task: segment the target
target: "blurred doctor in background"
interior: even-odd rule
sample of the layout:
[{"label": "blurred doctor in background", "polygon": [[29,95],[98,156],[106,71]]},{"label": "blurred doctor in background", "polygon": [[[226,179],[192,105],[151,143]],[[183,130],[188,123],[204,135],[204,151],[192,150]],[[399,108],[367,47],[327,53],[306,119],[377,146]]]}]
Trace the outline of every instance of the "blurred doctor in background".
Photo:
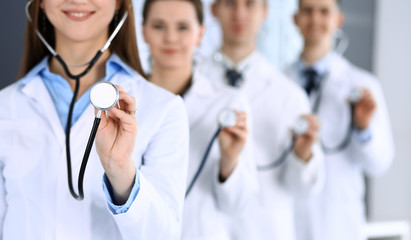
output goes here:
[{"label": "blurred doctor in background", "polygon": [[[239,91],[211,81],[202,74],[193,70],[193,56],[194,50],[201,42],[204,30],[203,21],[203,9],[201,0],[146,0],[143,10],[143,35],[150,49],[152,61],[152,71],[149,76],[149,81],[183,97],[189,118],[190,130],[190,152],[186,200],[183,213],[183,220],[182,239],[190,240],[195,239],[221,240],[230,239],[224,222],[225,216],[235,215],[243,211],[257,192],[256,168],[254,164],[248,125],[249,120],[247,100]],[[234,126],[223,129],[218,135],[218,142],[214,143],[209,156],[200,172],[201,163],[209,143],[218,128],[218,117],[220,112],[225,109],[237,110],[237,119]],[[197,181],[193,182],[198,173]]]},{"label": "blurred doctor in background", "polygon": [[[285,150],[290,144],[293,126],[299,117],[310,112],[308,99],[303,91],[268,63],[256,49],[256,40],[258,31],[267,14],[267,2],[263,0],[216,0],[212,6],[212,12],[219,22],[223,31],[223,43],[220,50],[216,51],[212,58],[200,63],[198,68],[207,78],[218,84],[230,86],[238,89],[244,93],[250,102],[253,119],[253,137],[255,149],[254,154],[255,163],[259,166],[267,166],[277,161]],[[303,198],[321,188],[323,177],[322,153],[316,144],[318,125],[317,118],[310,116],[305,116],[309,126],[308,132],[296,138],[296,143],[290,155],[278,167],[262,168],[258,173],[260,191],[256,200],[247,206],[243,215],[229,219],[232,239],[295,239],[294,228],[293,199],[298,198]]]},{"label": "blurred doctor in background", "polygon": [[384,173],[390,166],[393,159],[394,149],[389,119],[381,87],[377,80],[370,74],[354,66],[342,56],[333,50],[333,37],[337,29],[342,26],[344,19],[339,0],[299,0],[299,11],[294,16],[295,22],[304,39],[304,48],[301,54],[301,58],[286,71],[287,75],[303,88],[309,95],[314,113],[318,114],[321,124],[320,138],[325,155],[325,162],[327,179],[323,190],[320,195],[315,196],[308,201],[297,201],[296,206],[297,232],[299,240],[356,240],[361,239],[361,229],[365,221],[364,196],[365,190],[364,175],[373,176]]}]

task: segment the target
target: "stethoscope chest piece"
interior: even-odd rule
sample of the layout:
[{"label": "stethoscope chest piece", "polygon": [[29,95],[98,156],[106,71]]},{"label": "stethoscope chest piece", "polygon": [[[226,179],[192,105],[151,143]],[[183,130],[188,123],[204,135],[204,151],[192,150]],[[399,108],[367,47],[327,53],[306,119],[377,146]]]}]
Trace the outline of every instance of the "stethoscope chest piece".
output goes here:
[{"label": "stethoscope chest piece", "polygon": [[305,134],[308,130],[309,128],[309,124],[306,118],[300,117],[296,122],[293,129],[295,134],[298,136],[301,135]]},{"label": "stethoscope chest piece", "polygon": [[100,81],[102,82],[98,82],[93,85],[90,91],[90,101],[91,103],[97,110],[102,111],[107,111],[109,110],[118,104],[119,98],[119,92],[116,86],[110,82],[106,81]]},{"label": "stethoscope chest piece", "polygon": [[349,96],[349,101],[352,103],[356,103],[361,99],[363,94],[361,90],[358,88],[354,88],[350,91]]},{"label": "stethoscope chest piece", "polygon": [[220,127],[222,128],[226,128],[231,127],[235,125],[237,121],[237,115],[234,110],[229,109],[225,109],[221,111],[218,116],[218,122]]}]

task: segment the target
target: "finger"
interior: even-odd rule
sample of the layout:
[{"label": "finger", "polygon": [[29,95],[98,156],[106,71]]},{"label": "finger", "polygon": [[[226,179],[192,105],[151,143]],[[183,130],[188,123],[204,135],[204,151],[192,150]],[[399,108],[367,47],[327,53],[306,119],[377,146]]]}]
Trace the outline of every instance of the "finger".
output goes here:
[{"label": "finger", "polygon": [[247,118],[247,114],[243,112],[237,112],[236,110],[237,117],[237,121],[241,121],[239,120],[243,121],[245,120],[246,122]]},{"label": "finger", "polygon": [[303,117],[307,120],[309,125],[309,129],[314,129],[312,130],[318,131],[320,128],[320,123],[318,117],[315,115],[304,115]]},{"label": "finger", "polygon": [[133,116],[123,111],[116,108],[112,108],[112,109],[108,111],[110,119],[119,124],[122,126],[132,126],[136,125],[136,119],[132,117]]},{"label": "finger", "polygon": [[[128,112],[132,112],[136,111],[136,101],[134,97],[124,92],[121,92],[119,95],[119,100],[121,108],[121,110]],[[135,114],[133,114],[134,116],[135,118]]]},{"label": "finger", "polygon": [[230,127],[232,128],[227,128],[223,130],[224,132],[229,133],[234,136],[242,139],[246,139],[247,138],[248,132],[246,130],[235,127]]},{"label": "finger", "polygon": [[243,120],[237,120],[236,124],[234,126],[243,128],[247,128],[247,123],[245,119]]}]

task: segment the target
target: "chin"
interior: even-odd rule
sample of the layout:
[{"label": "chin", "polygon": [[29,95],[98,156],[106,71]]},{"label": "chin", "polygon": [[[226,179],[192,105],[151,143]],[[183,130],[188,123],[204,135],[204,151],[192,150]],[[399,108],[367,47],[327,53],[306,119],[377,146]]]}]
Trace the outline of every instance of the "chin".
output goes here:
[{"label": "chin", "polygon": [[164,69],[172,70],[181,68],[187,65],[188,64],[185,64],[180,61],[161,61],[163,62],[159,63],[159,66]]}]

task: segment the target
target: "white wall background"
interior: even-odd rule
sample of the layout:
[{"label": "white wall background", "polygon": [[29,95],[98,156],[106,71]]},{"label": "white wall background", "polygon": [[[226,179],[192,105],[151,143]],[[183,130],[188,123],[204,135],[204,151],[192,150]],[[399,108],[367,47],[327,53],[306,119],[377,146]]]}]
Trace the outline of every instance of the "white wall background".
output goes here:
[{"label": "white wall background", "polygon": [[396,146],[396,155],[394,163],[388,174],[371,182],[371,220],[391,220],[406,219],[411,222],[411,25],[411,0],[378,0],[377,4],[374,55],[374,61],[373,68],[376,74],[382,83],[390,114]]}]

